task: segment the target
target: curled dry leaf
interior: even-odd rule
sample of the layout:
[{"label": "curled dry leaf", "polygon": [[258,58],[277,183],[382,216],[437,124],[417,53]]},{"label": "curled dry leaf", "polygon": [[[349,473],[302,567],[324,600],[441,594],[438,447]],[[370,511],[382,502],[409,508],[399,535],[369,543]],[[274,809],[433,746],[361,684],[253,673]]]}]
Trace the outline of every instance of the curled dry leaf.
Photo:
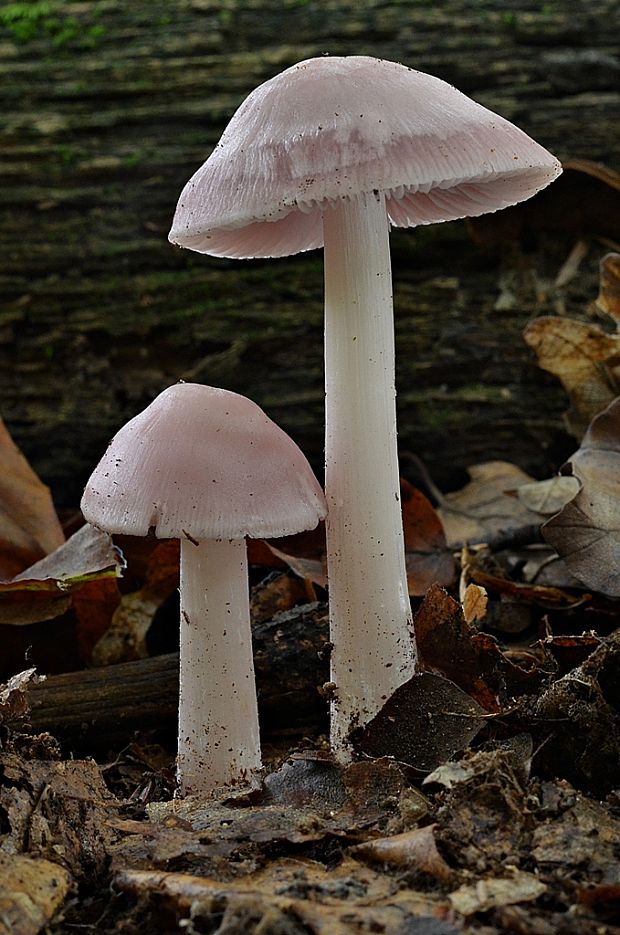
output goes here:
[{"label": "curled dry leaf", "polygon": [[536,353],[539,366],[558,377],[561,381],[571,401],[571,409],[566,415],[567,426],[572,434],[580,439],[592,418],[609,404],[618,393],[620,386],[620,335],[606,333],[597,326],[565,318],[542,317],[533,321],[524,332],[525,341]]},{"label": "curled dry leaf", "polygon": [[609,253],[600,262],[600,288],[596,303],[600,309],[618,322],[620,318],[620,253]]},{"label": "curled dry leaf", "polygon": [[28,711],[28,703],[26,693],[29,682],[41,681],[45,678],[37,679],[35,667],[18,673],[7,680],[6,685],[0,685],[0,725],[9,724],[23,717]]},{"label": "curled dry leaf", "polygon": [[1,418],[0,421],[0,578],[10,578],[61,545],[64,539],[61,527],[53,506],[49,490],[39,479],[13,441]]},{"label": "curled dry leaf", "polygon": [[122,561],[109,536],[91,526],[85,525],[53,552],[27,569],[10,581],[0,583],[0,623],[21,626],[51,619],[65,612],[80,591],[85,591],[91,586],[104,587],[104,582],[112,581],[114,594],[117,594],[116,579],[121,573]]},{"label": "curled dry leaf", "polygon": [[524,485],[532,483],[533,479],[517,466],[502,460],[476,464],[468,468],[471,481],[461,490],[446,494],[438,513],[444,527],[447,541],[450,547],[461,547],[466,544],[487,543],[512,534],[529,526],[539,526],[541,519],[540,515],[527,507],[520,499],[508,493]]},{"label": "curled dry leaf", "polygon": [[488,712],[498,712],[513,694],[532,692],[546,676],[546,672],[526,671],[508,660],[492,635],[479,631],[466,623],[461,606],[442,589],[435,587],[429,590],[416,615],[414,625],[418,647],[421,667],[427,670],[439,671],[458,685]]},{"label": "curled dry leaf", "polygon": [[371,864],[384,864],[403,869],[421,871],[442,881],[448,880],[455,874],[438,851],[434,835],[434,826],[430,825],[423,828],[418,828],[385,838],[379,838],[351,847],[349,853],[356,858]]},{"label": "curled dry leaf", "polygon": [[571,572],[588,587],[615,599],[620,596],[620,396],[602,413],[593,420],[580,447],[563,470],[570,472],[581,482],[581,488],[575,497],[543,526],[543,534],[546,540],[561,556]]},{"label": "curled dry leaf", "polygon": [[[276,561],[273,563],[276,567],[287,566],[296,574],[303,579],[324,588],[327,586],[326,550],[325,537],[325,522],[320,522],[316,529],[270,541],[265,540],[264,543]],[[250,539],[250,561],[252,561],[252,548],[254,544]]]},{"label": "curled dry leaf", "polygon": [[590,595],[574,594],[557,587],[538,584],[527,584],[490,574],[473,562],[468,569],[471,579],[488,590],[501,595],[506,598],[512,598],[523,603],[532,603],[552,608],[573,606],[590,601]]},{"label": "curled dry leaf", "polygon": [[[570,398],[572,408],[565,416],[569,431],[578,438],[582,437],[590,421],[608,405],[620,392],[620,333],[607,333],[595,325],[564,318],[542,317],[535,320],[525,329],[524,338],[536,353],[540,367],[557,376],[561,381]],[[595,304],[613,319],[617,330],[620,323],[620,254],[610,253],[601,260],[599,294]]]}]

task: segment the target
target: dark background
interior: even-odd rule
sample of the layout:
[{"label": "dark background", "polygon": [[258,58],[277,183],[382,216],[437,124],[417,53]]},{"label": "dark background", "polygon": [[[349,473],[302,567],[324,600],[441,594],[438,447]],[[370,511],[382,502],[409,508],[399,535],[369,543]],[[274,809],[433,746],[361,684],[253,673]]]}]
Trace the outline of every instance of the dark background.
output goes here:
[{"label": "dark background", "polygon": [[[595,159],[619,170],[620,72],[617,44],[620,9],[617,1],[449,0],[433,7],[427,0],[344,2],[202,0],[36,1],[0,6],[0,173],[0,411],[15,438],[62,505],[76,504],[84,481],[115,430],[166,386],[180,378],[224,386],[251,396],[298,441],[320,473],[323,441],[322,330],[322,255],[318,252],[284,261],[221,261],[172,248],[166,237],[180,188],[215,145],[230,114],[253,87],[298,60],[323,53],[377,55],[436,74],[515,122],[561,158]],[[473,241],[464,222],[393,233],[399,403],[399,437],[402,451],[417,452],[443,486],[460,484],[466,464],[497,457],[513,460],[541,477],[550,473],[574,446],[560,426],[566,401],[556,381],[538,369],[520,334],[525,323],[537,313],[587,314],[596,294],[598,260],[613,245],[606,199],[584,227],[572,208],[533,211],[518,237],[487,236],[486,246]],[[590,247],[579,276],[564,290],[553,289],[553,279],[578,238],[585,235]]]}]

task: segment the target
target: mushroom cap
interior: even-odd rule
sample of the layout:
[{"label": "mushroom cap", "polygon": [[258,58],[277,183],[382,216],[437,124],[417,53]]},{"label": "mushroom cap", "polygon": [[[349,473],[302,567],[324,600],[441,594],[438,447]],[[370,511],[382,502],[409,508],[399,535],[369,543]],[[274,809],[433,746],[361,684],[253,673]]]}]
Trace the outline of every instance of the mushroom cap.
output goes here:
[{"label": "mushroom cap", "polygon": [[80,507],[87,521],[108,532],[144,536],[152,529],[158,538],[190,537],[199,540],[207,539],[281,536],[312,528],[327,514],[323,493],[303,453],[288,435],[273,422],[254,402],[236,393],[199,384],[179,383],[164,390],[151,404],[117,432],[86,486]]},{"label": "mushroom cap", "polygon": [[375,190],[385,192],[389,220],[394,227],[427,224],[491,212],[529,198],[561,173],[559,161],[512,123],[483,107],[440,79],[393,62],[364,56],[314,58],[298,63],[256,88],[235,112],[215,150],[182,190],[169,238],[173,243],[207,254],[239,258],[285,256],[323,245],[322,213],[340,200]]}]

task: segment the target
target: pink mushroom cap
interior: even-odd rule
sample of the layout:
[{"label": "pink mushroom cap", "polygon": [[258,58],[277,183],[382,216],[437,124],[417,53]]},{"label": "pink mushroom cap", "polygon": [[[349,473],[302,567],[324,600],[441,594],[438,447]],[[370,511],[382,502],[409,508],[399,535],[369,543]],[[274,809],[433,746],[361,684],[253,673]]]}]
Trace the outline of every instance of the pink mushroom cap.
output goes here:
[{"label": "pink mushroom cap", "polygon": [[279,536],[314,528],[327,512],[323,493],[303,453],[289,436],[272,421],[254,402],[236,393],[199,384],[179,383],[164,390],[149,406],[118,431],[85,487],[81,505],[86,521],[108,532],[144,536],[152,530],[158,538],[190,537],[197,540]]},{"label": "pink mushroom cap", "polygon": [[322,212],[339,200],[375,190],[385,192],[389,220],[393,226],[405,227],[480,215],[523,201],[554,180],[562,171],[558,160],[521,130],[440,79],[393,62],[365,56],[331,57],[303,60],[256,88],[235,112],[215,150],[182,190],[169,238],[173,243],[207,254],[239,258],[283,256],[323,246]]}]

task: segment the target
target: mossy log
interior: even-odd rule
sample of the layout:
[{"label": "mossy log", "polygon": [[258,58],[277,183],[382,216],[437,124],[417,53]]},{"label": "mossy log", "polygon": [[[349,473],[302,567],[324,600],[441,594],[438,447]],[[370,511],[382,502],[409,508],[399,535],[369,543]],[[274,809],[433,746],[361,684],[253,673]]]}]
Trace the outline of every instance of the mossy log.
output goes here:
[{"label": "mossy log", "polygon": [[[211,150],[233,110],[254,86],[297,60],[322,53],[366,53],[401,61],[440,76],[517,123],[559,156],[595,159],[620,169],[617,33],[618,0],[552,0],[544,4],[528,0],[449,0],[436,5],[420,0],[137,0],[124,4],[106,0],[30,0],[4,5],[0,13],[0,73],[4,113],[0,121],[0,251],[0,387],[1,411],[16,439],[62,504],[76,503],[83,482],[115,430],[165,386],[181,378],[213,383],[250,395],[293,435],[319,470],[323,443],[322,327],[322,260],[319,253],[270,262],[221,262],[171,247],[166,236],[180,187]],[[472,243],[462,222],[393,234],[401,447],[423,457],[440,483],[453,483],[467,463],[502,456],[544,475],[568,452],[560,428],[564,397],[554,380],[537,370],[519,334],[529,316],[552,309],[553,293],[545,287],[574,243],[575,231],[559,235],[518,264]],[[562,297],[569,310],[580,309],[595,295],[597,257],[604,248],[594,246],[584,266],[585,273]],[[514,301],[496,302],[509,274]]]}]

